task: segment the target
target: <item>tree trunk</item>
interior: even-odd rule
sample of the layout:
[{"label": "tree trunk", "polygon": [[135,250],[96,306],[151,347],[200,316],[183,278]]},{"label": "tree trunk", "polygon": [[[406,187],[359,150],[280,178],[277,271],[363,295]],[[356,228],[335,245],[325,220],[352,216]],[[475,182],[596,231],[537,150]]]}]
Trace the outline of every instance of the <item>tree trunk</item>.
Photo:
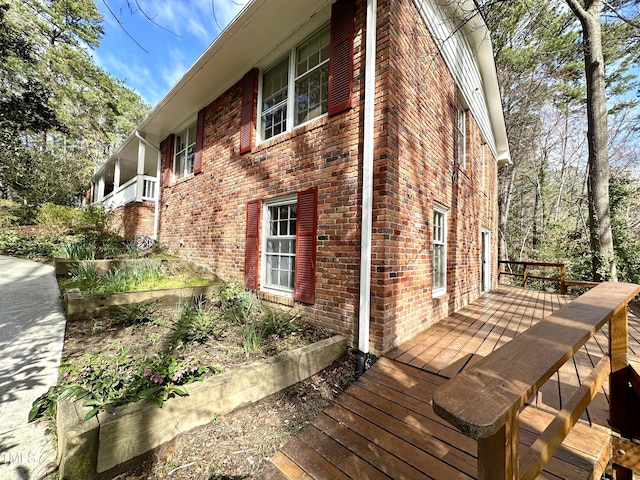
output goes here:
[{"label": "tree trunk", "polygon": [[513,188],[515,180],[515,164],[509,164],[500,168],[499,173],[499,179],[498,208],[499,212],[498,219],[498,231],[499,235],[498,248],[498,260],[508,260],[508,256],[506,234]]},{"label": "tree trunk", "polygon": [[594,281],[610,280],[617,281],[611,226],[609,202],[609,172],[607,111],[605,91],[604,62],[601,39],[601,16],[602,4],[601,0],[585,0],[585,8],[576,0],[565,0],[579,20],[582,26],[586,77],[588,130],[587,135],[589,151],[588,156],[589,175],[588,180],[588,196],[590,241],[592,257],[592,276]]}]

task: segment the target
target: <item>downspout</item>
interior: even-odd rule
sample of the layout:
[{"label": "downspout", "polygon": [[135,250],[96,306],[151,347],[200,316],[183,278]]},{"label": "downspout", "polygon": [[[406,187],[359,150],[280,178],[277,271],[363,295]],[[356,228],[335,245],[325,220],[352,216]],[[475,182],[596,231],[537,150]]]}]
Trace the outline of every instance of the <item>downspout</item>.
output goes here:
[{"label": "downspout", "polygon": [[373,191],[374,135],[374,129],[376,65],[376,28],[377,0],[367,0],[366,21],[366,47],[364,90],[363,158],[362,205],[360,293],[358,344],[358,360],[355,375],[360,376],[364,371],[366,366],[366,359],[369,353],[369,334],[370,324],[371,264]]},{"label": "downspout", "polygon": [[153,239],[157,241],[158,237],[159,213],[160,184],[161,166],[161,152],[159,148],[152,144],[139,134],[138,130],[135,130],[135,136],[146,145],[152,148],[157,151],[158,155],[157,163],[156,180],[155,198],[154,205],[154,218]]}]

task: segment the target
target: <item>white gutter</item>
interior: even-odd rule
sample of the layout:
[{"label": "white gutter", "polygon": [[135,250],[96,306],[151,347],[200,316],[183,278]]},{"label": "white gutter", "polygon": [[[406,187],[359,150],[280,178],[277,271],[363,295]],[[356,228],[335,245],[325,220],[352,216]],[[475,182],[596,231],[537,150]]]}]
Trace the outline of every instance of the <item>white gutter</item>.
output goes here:
[{"label": "white gutter", "polygon": [[367,0],[366,29],[366,57],[365,62],[363,148],[363,174],[362,203],[360,295],[358,342],[358,349],[366,356],[369,352],[370,306],[371,278],[371,263],[373,186],[374,140],[374,122],[376,67],[376,26],[377,0]]},{"label": "white gutter", "polygon": [[136,137],[146,145],[152,148],[157,151],[158,155],[157,161],[156,178],[155,198],[154,205],[154,220],[153,239],[158,240],[159,213],[159,202],[161,183],[161,153],[160,149],[156,146],[152,144],[139,134],[138,130],[135,130],[134,133]]}]

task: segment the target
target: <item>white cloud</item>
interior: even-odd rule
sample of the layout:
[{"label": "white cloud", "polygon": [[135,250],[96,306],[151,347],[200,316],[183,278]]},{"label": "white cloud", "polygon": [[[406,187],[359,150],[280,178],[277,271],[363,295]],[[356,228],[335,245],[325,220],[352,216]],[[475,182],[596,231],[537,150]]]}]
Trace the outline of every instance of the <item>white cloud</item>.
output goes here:
[{"label": "white cloud", "polygon": [[170,48],[166,57],[165,55],[166,61],[160,69],[161,74],[163,79],[169,87],[173,86],[185,73],[190,65],[187,65],[185,61],[185,54],[181,49],[175,48]]},{"label": "white cloud", "polygon": [[159,2],[151,0],[141,0],[140,4],[145,13],[153,18],[154,22],[182,36],[189,34],[193,36],[205,45],[211,43],[220,30],[228,24],[249,0],[176,0],[169,2]]},{"label": "white cloud", "polygon": [[[155,105],[166,93],[185,73],[193,61],[199,57],[220,32],[250,0],[172,0],[168,1],[142,0],[135,2],[124,0],[107,0],[113,16],[102,7],[107,34],[112,40],[107,47],[94,52],[97,64],[116,77],[125,79],[127,86],[137,91],[147,103]],[[113,15],[117,16],[127,31],[148,53],[144,53],[125,33]],[[175,35],[163,31],[145,18],[145,14],[155,23]],[[144,14],[136,8],[136,3],[143,10]]]},{"label": "white cloud", "polygon": [[94,52],[94,58],[96,62],[100,67],[109,72],[114,76],[123,80],[128,87],[133,89],[138,92],[145,102],[154,105],[163,97],[167,89],[164,85],[159,85],[153,73],[147,66],[134,63],[130,61],[124,61],[116,57],[112,53],[102,54]]}]

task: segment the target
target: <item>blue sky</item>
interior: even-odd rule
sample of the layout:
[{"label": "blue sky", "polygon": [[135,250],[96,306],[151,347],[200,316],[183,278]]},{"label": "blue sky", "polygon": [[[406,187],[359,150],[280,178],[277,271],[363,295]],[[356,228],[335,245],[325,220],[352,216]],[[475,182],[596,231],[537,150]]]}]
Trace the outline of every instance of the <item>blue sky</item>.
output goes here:
[{"label": "blue sky", "polygon": [[[103,15],[105,32],[99,48],[93,53],[96,63],[112,75],[125,81],[126,85],[139,93],[143,100],[152,105],[158,103],[217,36],[221,31],[249,0],[171,0],[167,1],[149,0],[95,0]],[[124,32],[123,28],[134,38],[135,42]],[[152,18],[153,22],[145,18],[145,14]],[[109,13],[108,6],[114,15]]]}]

